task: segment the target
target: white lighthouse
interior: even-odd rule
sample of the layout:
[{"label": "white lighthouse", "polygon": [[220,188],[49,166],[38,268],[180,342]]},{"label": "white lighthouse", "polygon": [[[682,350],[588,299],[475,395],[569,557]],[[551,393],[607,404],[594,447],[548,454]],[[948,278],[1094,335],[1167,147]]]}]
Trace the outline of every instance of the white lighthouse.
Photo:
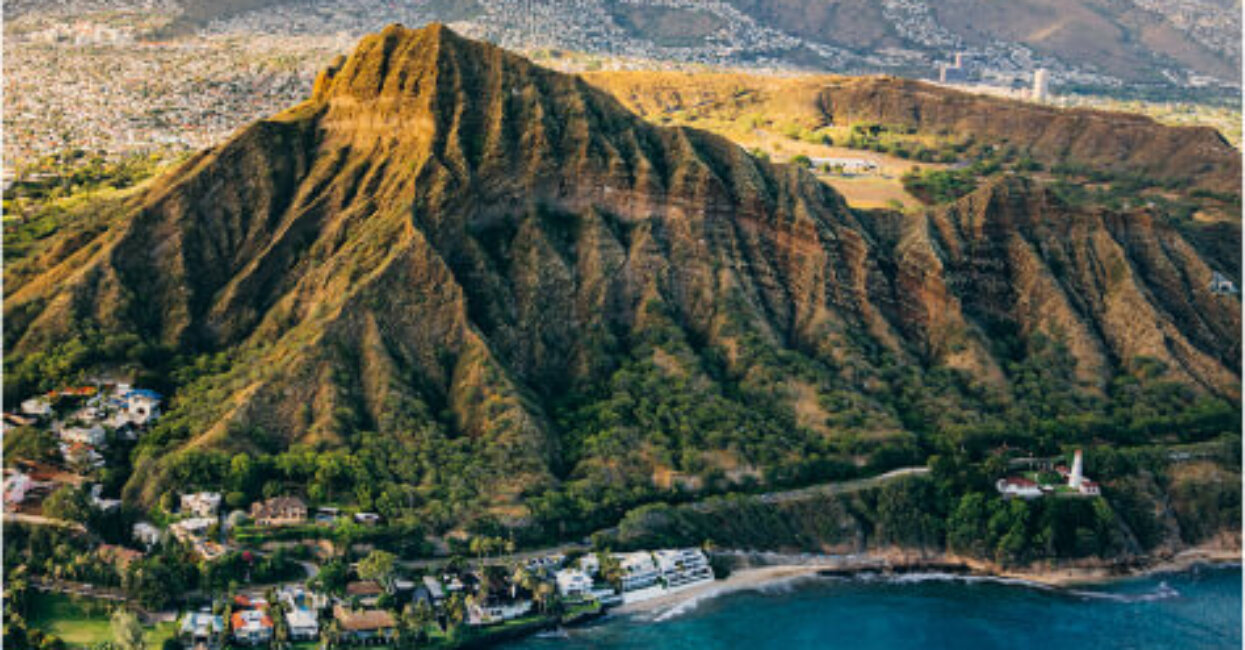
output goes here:
[{"label": "white lighthouse", "polygon": [[1078,449],[1074,452],[1073,466],[1068,477],[1068,486],[1079,491],[1083,482],[1083,457],[1082,450]]}]

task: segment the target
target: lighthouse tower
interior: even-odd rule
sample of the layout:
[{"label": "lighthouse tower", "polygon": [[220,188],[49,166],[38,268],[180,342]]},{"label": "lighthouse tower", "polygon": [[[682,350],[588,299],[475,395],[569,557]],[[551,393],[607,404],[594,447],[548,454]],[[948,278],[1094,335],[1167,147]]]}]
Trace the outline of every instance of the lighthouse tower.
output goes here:
[{"label": "lighthouse tower", "polygon": [[1073,466],[1068,478],[1068,486],[1075,489],[1080,489],[1083,481],[1083,457],[1082,450],[1077,449],[1074,454]]}]

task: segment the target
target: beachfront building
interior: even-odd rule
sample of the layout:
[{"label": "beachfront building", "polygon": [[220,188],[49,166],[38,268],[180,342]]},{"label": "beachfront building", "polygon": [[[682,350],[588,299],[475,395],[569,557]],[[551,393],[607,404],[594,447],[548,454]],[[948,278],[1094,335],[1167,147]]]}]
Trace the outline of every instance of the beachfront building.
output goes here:
[{"label": "beachfront building", "polygon": [[342,640],[347,643],[368,644],[382,644],[391,642],[395,638],[396,624],[394,618],[388,611],[376,609],[362,610],[351,610],[337,604],[332,612],[341,632]]},{"label": "beachfront building", "polygon": [[668,589],[676,589],[706,582],[713,581],[713,572],[705,555],[700,549],[690,548],[685,549],[659,550],[654,553],[661,576]]},{"label": "beachfront building", "polygon": [[591,577],[581,570],[571,568],[558,571],[555,575],[555,582],[558,593],[564,597],[580,597],[591,593],[593,588],[593,581]]},{"label": "beachfront building", "polygon": [[642,551],[617,555],[622,571],[622,588],[623,592],[635,591],[656,585],[661,574],[653,561],[651,553]]},{"label": "beachfront building", "polygon": [[534,603],[530,600],[520,600],[510,601],[498,599],[489,599],[483,603],[471,602],[468,608],[468,623],[475,626],[496,624],[522,617],[532,610]]},{"label": "beachfront building", "polygon": [[224,626],[222,617],[214,615],[207,611],[187,613],[183,619],[178,634],[183,647],[194,650],[215,650],[220,647],[222,639]]}]

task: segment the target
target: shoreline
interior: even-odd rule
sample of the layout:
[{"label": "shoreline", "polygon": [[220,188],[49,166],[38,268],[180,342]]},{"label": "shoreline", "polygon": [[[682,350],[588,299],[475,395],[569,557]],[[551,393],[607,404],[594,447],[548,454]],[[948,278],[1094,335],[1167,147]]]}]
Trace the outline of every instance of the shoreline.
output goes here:
[{"label": "shoreline", "polygon": [[919,573],[941,573],[956,576],[1012,581],[1038,588],[1062,590],[1082,586],[1108,584],[1122,580],[1190,570],[1196,566],[1241,565],[1241,550],[1218,547],[1193,547],[1163,558],[1149,558],[1138,564],[1100,564],[1070,565],[1045,569],[1030,567],[1009,570],[985,562],[941,554],[920,556],[898,552],[884,552],[848,555],[792,555],[735,551],[720,553],[732,557],[741,565],[726,578],[636,603],[625,604],[608,610],[613,614],[643,616],[656,623],[685,613],[702,601],[733,593],[776,588],[806,579],[837,577],[848,578],[868,574],[899,575]]}]

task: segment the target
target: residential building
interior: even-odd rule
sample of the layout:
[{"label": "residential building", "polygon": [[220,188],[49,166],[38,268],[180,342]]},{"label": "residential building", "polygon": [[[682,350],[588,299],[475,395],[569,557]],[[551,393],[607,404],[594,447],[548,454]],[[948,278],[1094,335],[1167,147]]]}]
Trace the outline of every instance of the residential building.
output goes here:
[{"label": "residential building", "polygon": [[660,573],[653,561],[651,553],[646,552],[633,552],[616,556],[620,563],[622,571],[622,588],[623,592],[638,590],[655,585],[660,577]]},{"label": "residential building", "polygon": [[154,391],[143,389],[133,389],[122,395],[125,405],[125,411],[131,422],[139,426],[143,426],[158,418],[160,414],[160,407],[162,396]]},{"label": "residential building", "polygon": [[582,596],[591,592],[593,588],[593,579],[581,570],[573,569],[562,569],[555,574],[555,583],[559,594],[564,597]]},{"label": "residential building", "polygon": [[996,482],[996,490],[1005,497],[1012,498],[1032,499],[1041,497],[1043,493],[1036,482],[1022,477],[1010,477],[1001,479]]},{"label": "residential building", "polygon": [[475,626],[496,624],[524,616],[532,610],[533,604],[532,600],[524,600],[508,601],[491,599],[482,604],[472,602],[468,608],[468,623]]},{"label": "residential building", "polygon": [[224,626],[222,617],[205,612],[194,612],[186,614],[179,629],[179,637],[184,648],[195,650],[214,650],[220,647],[222,639]]},{"label": "residential building", "polygon": [[97,424],[89,427],[70,427],[61,429],[59,433],[60,439],[64,442],[71,445],[75,443],[96,447],[103,445],[106,439],[106,430],[101,426]]},{"label": "residential building", "polygon": [[445,599],[445,594],[440,581],[436,578],[432,576],[423,576],[423,584],[429,596],[434,604],[438,604]]},{"label": "residential building", "polygon": [[192,494],[182,494],[180,500],[182,512],[201,518],[216,518],[221,500],[221,495],[217,492],[201,492]]},{"label": "residential building", "polygon": [[98,555],[101,560],[106,563],[115,566],[118,570],[124,572],[134,562],[145,557],[142,552],[133,550],[118,546],[107,544],[101,544],[97,550]]},{"label": "residential building", "polygon": [[298,641],[312,641],[318,639],[319,635],[318,621],[314,610],[294,607],[286,615],[286,620],[291,640]]},{"label": "residential building", "polygon": [[387,643],[395,638],[396,625],[394,618],[390,612],[378,609],[352,610],[337,604],[333,610],[334,618],[337,622],[344,642],[350,643],[371,644]]},{"label": "residential building", "polygon": [[597,575],[600,569],[600,561],[597,555],[592,553],[585,555],[578,560],[578,568],[588,575],[593,576]]},{"label": "residential building", "polygon": [[54,412],[51,403],[48,399],[41,397],[26,399],[20,405],[21,412],[27,415],[39,417],[51,416]]},{"label": "residential building", "polygon": [[376,525],[380,522],[381,518],[380,514],[365,512],[362,512],[354,514],[353,519],[355,522],[363,525],[372,526]]},{"label": "residential building", "polygon": [[375,606],[384,590],[380,584],[374,581],[353,581],[346,584],[346,593],[349,598],[359,598],[359,603],[365,606]]},{"label": "residential building", "polygon": [[246,645],[260,645],[268,643],[272,639],[274,628],[273,622],[266,612],[260,609],[252,609],[233,613],[231,623],[232,635],[234,640],[238,643]]},{"label": "residential building", "polygon": [[253,504],[251,510],[251,517],[257,526],[266,527],[275,527],[301,524],[306,522],[307,516],[307,507],[299,497],[277,497]]},{"label": "residential building", "polygon": [[653,553],[662,577],[668,589],[675,589],[713,580],[713,572],[705,555],[701,550],[693,548],[670,550],[660,550]]},{"label": "residential building", "polygon": [[132,528],[132,537],[136,542],[140,543],[149,548],[153,547],[161,541],[162,537],[161,531],[149,522],[137,522]]}]

